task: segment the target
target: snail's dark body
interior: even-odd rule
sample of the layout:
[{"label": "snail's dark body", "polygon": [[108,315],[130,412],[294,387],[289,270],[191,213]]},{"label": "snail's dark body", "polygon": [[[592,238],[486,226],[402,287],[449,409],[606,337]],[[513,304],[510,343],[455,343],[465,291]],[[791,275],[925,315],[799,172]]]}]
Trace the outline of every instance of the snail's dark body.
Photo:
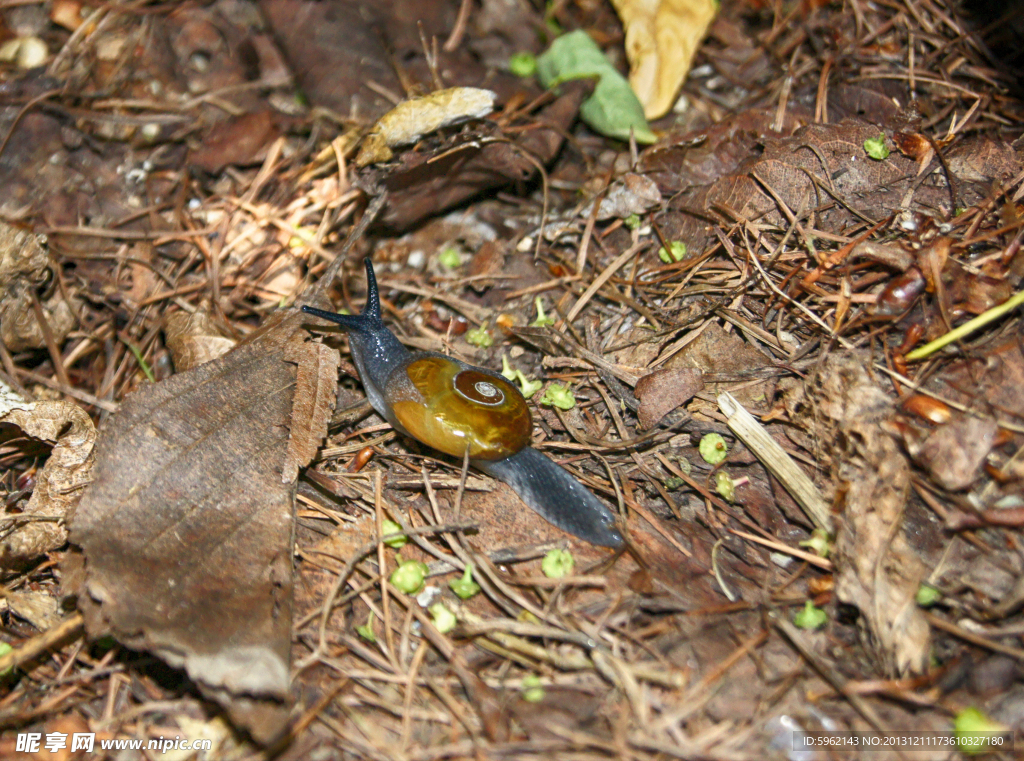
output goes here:
[{"label": "snail's dark body", "polygon": [[408,351],[382,321],[378,292],[370,259],[366,260],[368,284],[367,302],[361,316],[341,315],[303,306],[303,310],[341,325],[348,331],[351,352],[370,403],[394,428],[428,445],[461,459],[469,447],[471,463],[478,469],[510,485],[530,507],[559,528],[597,545],[617,547],[624,542],[616,526],[614,513],[567,472],[544,455],[528,446],[532,429],[528,408],[519,390],[499,374],[435,353]]}]

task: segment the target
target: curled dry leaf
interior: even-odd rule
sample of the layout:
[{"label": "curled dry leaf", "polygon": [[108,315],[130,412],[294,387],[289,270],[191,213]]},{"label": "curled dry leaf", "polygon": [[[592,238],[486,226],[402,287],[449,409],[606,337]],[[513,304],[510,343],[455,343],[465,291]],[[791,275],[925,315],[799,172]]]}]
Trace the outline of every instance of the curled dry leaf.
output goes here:
[{"label": "curled dry leaf", "polygon": [[695,54],[717,12],[718,4],[715,0],[612,0],[625,28],[626,36],[626,51],[630,64],[630,82],[644,109],[647,119],[656,119],[666,114],[672,107],[689,70]]},{"label": "curled dry leaf", "polygon": [[[35,235],[0,221],[0,337],[11,352],[39,348],[46,345],[45,335],[33,305],[33,296],[36,289],[45,283],[49,276],[49,258]],[[67,302],[58,290],[39,305],[56,344],[60,344],[76,323],[73,306]]]},{"label": "curled dry leaf", "polygon": [[[66,579],[76,593],[90,635],[112,633],[127,646],[152,652],[174,665],[183,668],[203,692],[224,706],[233,720],[263,744],[271,742],[282,733],[289,713],[294,477],[325,434],[335,395],[320,388],[333,371],[320,350],[300,348],[307,337],[299,312],[280,313],[228,354],[129,395],[98,440],[95,475],[71,523],[72,542],[82,550],[67,567]],[[306,374],[312,376],[313,393],[301,392]],[[320,364],[306,371],[307,354]],[[311,303],[330,306],[315,294]]]},{"label": "curled dry leaf", "polygon": [[235,346],[235,341],[222,335],[213,322],[205,309],[200,309],[191,314],[182,311],[169,314],[165,319],[165,339],[176,371],[180,373],[213,360],[225,354]]},{"label": "curled dry leaf", "polygon": [[[638,215],[646,213],[660,204],[662,199],[660,190],[654,181],[642,175],[631,173],[627,173],[613,183],[599,203],[596,219],[601,220],[616,218],[624,218],[634,214]],[[580,210],[579,216],[585,219],[593,212],[593,201]]]},{"label": "curled dry leaf", "polygon": [[365,139],[355,161],[358,167],[389,160],[393,157],[392,148],[410,144],[439,129],[473,119],[483,118],[492,112],[497,95],[489,90],[466,87],[457,87],[437,91],[421,98],[414,98],[399,104],[377,121]]},{"label": "curled dry leaf", "polygon": [[[794,419],[806,424],[819,440],[839,442],[834,458],[837,463],[836,482],[847,484],[845,508],[838,521],[834,562],[837,598],[860,609],[868,637],[868,642],[886,672],[893,674],[924,671],[928,664],[930,634],[928,625],[914,598],[925,572],[923,564],[907,542],[902,519],[910,487],[910,466],[898,443],[882,427],[895,415],[890,400],[869,375],[860,356],[847,357],[830,356],[817,379],[818,388],[807,388],[786,399]],[[812,410],[801,401],[802,394],[817,401]]]},{"label": "curled dry leaf", "polygon": [[936,483],[951,491],[967,489],[978,477],[986,458],[993,446],[998,427],[994,420],[959,414],[948,423],[932,431],[918,451],[914,452],[915,459],[926,468]]},{"label": "curled dry leaf", "polygon": [[[0,423],[8,423],[19,427],[25,435],[56,444],[36,478],[36,485],[26,508],[18,516],[5,507],[3,524],[14,521],[20,516],[32,519],[11,531],[4,524],[0,538],[0,568],[15,568],[64,544],[68,540],[64,519],[81,496],[83,487],[90,481],[93,463],[93,447],[97,433],[89,416],[73,403],[61,401],[24,403],[4,387],[0,400]],[[41,518],[50,518],[55,520],[37,520]]]},{"label": "curled dry leaf", "polygon": [[636,384],[635,395],[640,403],[638,417],[641,428],[646,430],[654,426],[668,413],[685,403],[704,388],[703,375],[700,369],[688,367],[677,367],[657,370],[641,378]]}]

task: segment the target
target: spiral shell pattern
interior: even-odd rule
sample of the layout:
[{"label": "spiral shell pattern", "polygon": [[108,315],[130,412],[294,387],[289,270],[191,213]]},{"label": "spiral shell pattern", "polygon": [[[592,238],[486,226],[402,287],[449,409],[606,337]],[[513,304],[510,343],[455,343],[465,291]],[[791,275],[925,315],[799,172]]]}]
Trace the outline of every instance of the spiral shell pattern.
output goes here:
[{"label": "spiral shell pattern", "polygon": [[388,380],[386,395],[390,401],[395,418],[410,435],[434,448],[458,458],[463,457],[467,449],[472,460],[497,460],[510,456],[529,444],[532,426],[529,410],[519,390],[504,379],[440,355],[420,355]]}]

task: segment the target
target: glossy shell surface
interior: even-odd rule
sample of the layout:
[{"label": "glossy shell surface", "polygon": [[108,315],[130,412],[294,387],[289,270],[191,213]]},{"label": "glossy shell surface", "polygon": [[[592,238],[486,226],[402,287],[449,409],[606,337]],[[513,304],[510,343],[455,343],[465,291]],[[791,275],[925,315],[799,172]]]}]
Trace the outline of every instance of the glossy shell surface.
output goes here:
[{"label": "glossy shell surface", "polygon": [[527,405],[519,390],[502,378],[442,356],[420,355],[389,378],[385,395],[397,420],[410,435],[436,449],[462,459],[468,447],[470,458],[476,460],[497,460],[510,456],[530,443],[532,424]]}]

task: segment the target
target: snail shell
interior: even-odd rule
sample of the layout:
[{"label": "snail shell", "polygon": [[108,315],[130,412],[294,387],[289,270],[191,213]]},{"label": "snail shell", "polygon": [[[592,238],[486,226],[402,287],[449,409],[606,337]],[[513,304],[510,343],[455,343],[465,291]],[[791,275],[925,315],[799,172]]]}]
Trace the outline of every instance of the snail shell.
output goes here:
[{"label": "snail shell", "polygon": [[443,355],[414,355],[411,362],[391,373],[385,385],[384,394],[390,405],[393,416],[409,435],[447,454],[460,458],[468,451],[471,460],[494,460],[506,458],[529,444],[532,431],[531,417],[525,400],[519,390],[499,375],[488,373]]}]

